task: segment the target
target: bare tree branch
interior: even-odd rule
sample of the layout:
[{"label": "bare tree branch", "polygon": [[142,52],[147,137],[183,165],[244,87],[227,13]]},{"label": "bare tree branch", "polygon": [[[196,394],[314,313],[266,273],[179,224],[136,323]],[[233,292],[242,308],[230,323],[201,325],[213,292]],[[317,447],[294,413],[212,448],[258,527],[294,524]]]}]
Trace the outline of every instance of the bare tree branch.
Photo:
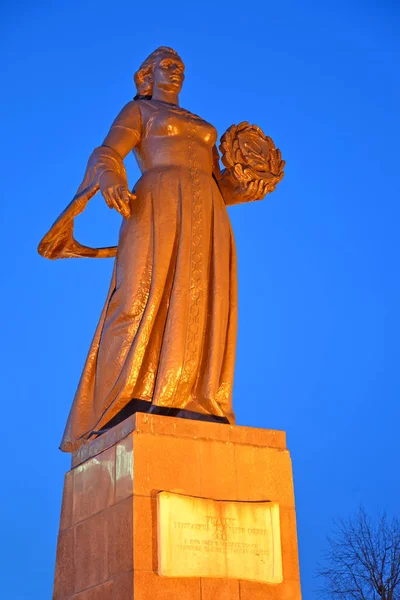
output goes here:
[{"label": "bare tree branch", "polygon": [[347,520],[340,519],[335,522],[334,535],[327,538],[327,548],[324,554],[324,563],[318,566],[317,575],[322,582],[318,591],[321,598],[326,598],[330,600],[400,600],[400,519],[394,518],[390,522],[385,512],[381,514],[378,519],[372,521],[362,506],[355,517]]}]

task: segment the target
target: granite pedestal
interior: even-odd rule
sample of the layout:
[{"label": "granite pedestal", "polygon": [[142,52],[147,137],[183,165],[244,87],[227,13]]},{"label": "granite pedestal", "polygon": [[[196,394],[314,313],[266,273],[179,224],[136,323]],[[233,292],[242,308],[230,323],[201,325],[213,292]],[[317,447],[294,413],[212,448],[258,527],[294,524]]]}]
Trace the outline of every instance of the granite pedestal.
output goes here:
[{"label": "granite pedestal", "polygon": [[[66,474],[65,479],[57,554],[53,600],[301,600],[292,469],[284,432],[212,423],[137,413],[80,449],[72,458],[72,469]],[[245,580],[201,577],[163,577],[158,574],[157,519],[157,494],[163,491],[216,500],[271,502],[279,504],[283,583],[269,584]]]}]

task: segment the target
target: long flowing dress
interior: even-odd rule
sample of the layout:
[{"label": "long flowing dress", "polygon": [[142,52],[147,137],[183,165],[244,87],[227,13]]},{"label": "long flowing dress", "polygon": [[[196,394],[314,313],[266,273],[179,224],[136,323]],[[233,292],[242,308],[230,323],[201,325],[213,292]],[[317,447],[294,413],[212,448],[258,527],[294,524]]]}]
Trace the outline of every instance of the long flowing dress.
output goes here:
[{"label": "long flowing dress", "polygon": [[232,392],[237,324],[237,284],[235,246],[226,206],[213,174],[213,150],[217,137],[216,129],[201,118],[180,108],[163,102],[140,100],[130,102],[117,117],[104,143],[124,157],[130,149],[134,151],[142,174],[134,189],[137,198],[131,202],[131,216],[122,223],[111,285],[88,356],[64,433],[61,450],[72,451],[105,425],[134,398],[159,407],[177,408],[226,418],[233,423]]}]

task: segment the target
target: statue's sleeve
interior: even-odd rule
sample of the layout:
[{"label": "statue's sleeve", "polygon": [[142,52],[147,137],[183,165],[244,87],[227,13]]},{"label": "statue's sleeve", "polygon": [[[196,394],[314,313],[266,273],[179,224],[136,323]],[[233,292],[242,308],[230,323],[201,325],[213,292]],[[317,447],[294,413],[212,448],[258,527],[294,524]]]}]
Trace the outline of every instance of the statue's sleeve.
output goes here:
[{"label": "statue's sleeve", "polygon": [[216,145],[214,145],[213,150],[213,175],[216,181],[225,204],[228,206],[241,202],[238,196],[235,197],[235,188],[237,184],[232,178],[227,177],[226,169],[221,170],[220,161],[220,156]]},{"label": "statue's sleeve", "polygon": [[237,183],[226,169],[221,170],[219,152],[216,145],[213,146],[213,175],[216,181],[225,204],[231,206],[245,201],[237,192]]},{"label": "statue's sleeve", "polygon": [[114,121],[103,143],[103,146],[109,147],[116,151],[123,160],[131,150],[136,146],[140,139],[141,135],[141,122],[140,101],[131,101],[123,108]]},{"label": "statue's sleeve", "polygon": [[52,259],[74,257],[110,257],[116,255],[116,247],[93,248],[82,245],[73,236],[74,218],[84,210],[89,200],[99,191],[115,185],[127,185],[127,176],[123,161],[128,152],[132,150],[139,141],[141,134],[141,117],[139,103],[132,101],[125,106],[114,121],[102,145],[95,149],[89,159],[83,180],[71,202],[61,214],[39,244],[38,251],[42,256]]},{"label": "statue's sleeve", "polygon": [[214,145],[212,150],[213,170],[213,174],[218,183],[221,178],[221,177],[220,156],[216,145]]},{"label": "statue's sleeve", "polygon": [[127,179],[125,170],[123,166],[123,160],[127,155],[136,146],[140,139],[141,135],[141,116],[139,102],[135,101],[131,101],[121,111],[114,121],[101,147],[103,150],[102,155],[110,149],[113,153],[113,156],[119,157],[119,163],[118,168],[113,168],[113,161],[108,161],[108,164],[103,161],[97,165],[99,187],[101,191],[116,185],[123,185],[127,186]]}]

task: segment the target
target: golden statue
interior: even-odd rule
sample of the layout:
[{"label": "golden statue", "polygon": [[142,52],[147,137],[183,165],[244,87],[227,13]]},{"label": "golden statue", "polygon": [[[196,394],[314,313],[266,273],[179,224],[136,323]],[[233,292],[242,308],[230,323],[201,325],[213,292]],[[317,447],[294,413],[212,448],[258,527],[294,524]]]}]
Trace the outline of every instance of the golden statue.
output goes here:
[{"label": "golden statue", "polygon": [[[147,58],[134,76],[138,95],[120,111],[103,143],[90,157],[84,179],[75,197],[40,243],[38,252],[47,258],[88,257],[116,257],[110,288],[92,343],[62,440],[61,449],[69,452],[137,410],[233,423],[232,392],[237,324],[237,279],[234,241],[226,206],[264,197],[282,179],[284,162],[272,141],[258,128],[245,123],[230,128],[221,139],[222,160],[227,169],[220,171],[216,129],[201,118],[179,106],[178,97],[184,78],[184,65],[176,51],[161,46]],[[117,247],[95,249],[82,245],[73,238],[74,217],[83,211],[88,201],[99,189],[107,204],[124,216]],[[123,160],[130,151],[134,152],[142,174],[133,191],[129,192]]]}]

